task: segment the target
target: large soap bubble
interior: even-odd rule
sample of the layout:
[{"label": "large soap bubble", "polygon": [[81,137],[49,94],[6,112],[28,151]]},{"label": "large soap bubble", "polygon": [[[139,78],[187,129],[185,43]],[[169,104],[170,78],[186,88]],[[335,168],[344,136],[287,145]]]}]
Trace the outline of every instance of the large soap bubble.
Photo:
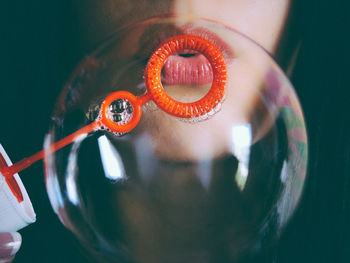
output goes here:
[{"label": "large soap bubble", "polygon": [[[188,119],[167,113],[152,99],[142,105],[142,115],[136,126],[128,132],[116,132],[104,125],[89,133],[85,133],[76,138],[73,143],[54,153],[46,156],[46,184],[52,206],[62,222],[76,237],[89,254],[100,262],[238,262],[248,255],[273,244],[279,237],[283,229],[295,210],[301,195],[305,179],[307,158],[307,139],[302,112],[295,93],[290,83],[271,57],[258,44],[236,31],[216,22],[188,17],[163,17],[149,20],[120,29],[90,55],[81,62],[66,85],[56,105],[51,129],[46,141],[47,146],[100,119],[106,97],[118,91],[126,91],[139,98],[145,95],[145,67],[151,55],[161,42],[174,36],[193,35],[209,41],[219,50],[225,61],[227,76],[224,98],[203,114]],[[183,103],[193,103],[206,96],[215,80],[213,64],[199,51],[185,48],[174,53],[164,62],[160,76],[163,90],[170,98]],[[116,98],[106,107],[111,121],[124,125],[132,120],[136,109],[127,98]]]}]

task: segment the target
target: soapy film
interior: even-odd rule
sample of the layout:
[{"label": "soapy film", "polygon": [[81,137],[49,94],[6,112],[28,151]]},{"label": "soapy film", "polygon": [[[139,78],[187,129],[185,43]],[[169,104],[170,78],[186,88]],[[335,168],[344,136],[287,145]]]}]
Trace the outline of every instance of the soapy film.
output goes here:
[{"label": "soapy film", "polygon": [[[98,129],[47,157],[46,184],[52,206],[65,226],[74,234],[84,247],[98,262],[242,262],[259,247],[273,244],[279,237],[298,204],[305,180],[307,159],[307,140],[302,112],[297,98],[289,81],[269,55],[256,44],[238,32],[223,25],[204,20],[182,17],[184,27],[179,29],[179,17],[162,17],[142,22],[120,30],[107,42],[82,62],[63,91],[57,103],[49,136],[53,142],[61,139],[82,127],[95,122],[101,110],[100,106],[107,96],[117,91],[127,91],[139,98],[145,94],[147,87],[143,87],[145,68],[152,54],[162,42],[175,36],[182,36],[188,28],[204,28],[212,33],[210,38],[202,29],[200,36],[219,46],[212,37],[213,33],[222,39],[233,52],[220,49],[227,65],[227,78],[225,100],[217,100],[216,105],[205,114],[187,118],[166,113],[174,110],[163,105],[162,109],[152,99],[142,105],[142,118],[135,128],[121,136],[110,131]],[[162,90],[156,89],[163,96],[169,84],[163,83]],[[193,89],[197,85],[183,84],[187,89]],[[127,121],[135,115],[125,115],[122,119]],[[83,70],[84,80],[80,79]]]}]

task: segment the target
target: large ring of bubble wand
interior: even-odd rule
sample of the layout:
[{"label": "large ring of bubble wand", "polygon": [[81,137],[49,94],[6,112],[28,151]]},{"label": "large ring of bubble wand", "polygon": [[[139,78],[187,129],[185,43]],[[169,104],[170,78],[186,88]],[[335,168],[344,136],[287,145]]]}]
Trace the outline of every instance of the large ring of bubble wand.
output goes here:
[{"label": "large ring of bubble wand", "polygon": [[[193,35],[178,35],[170,38],[162,42],[151,56],[147,64],[144,75],[146,88],[146,93],[138,97],[127,91],[119,91],[109,94],[102,103],[99,115],[95,121],[64,138],[52,144],[46,149],[41,151],[10,166],[7,165],[0,153],[0,171],[4,176],[11,190],[19,202],[23,202],[23,197],[19,188],[15,180],[13,180],[13,175],[25,169],[34,163],[44,158],[45,154],[50,154],[66,146],[71,143],[79,136],[83,134],[87,134],[93,131],[106,128],[118,134],[123,134],[129,132],[136,127],[141,118],[143,105],[151,100],[163,111],[168,114],[177,117],[185,119],[194,119],[205,115],[213,111],[223,99],[227,80],[227,67],[223,55],[215,45],[209,41],[201,37]],[[210,63],[213,70],[213,81],[210,89],[206,95],[197,101],[188,103],[179,102],[167,95],[162,86],[161,79],[161,70],[167,58],[174,53],[183,50],[188,50],[195,51],[204,55]],[[111,107],[116,102],[121,102],[124,104],[131,105],[132,110],[130,110],[131,117],[126,120],[114,120]]]}]

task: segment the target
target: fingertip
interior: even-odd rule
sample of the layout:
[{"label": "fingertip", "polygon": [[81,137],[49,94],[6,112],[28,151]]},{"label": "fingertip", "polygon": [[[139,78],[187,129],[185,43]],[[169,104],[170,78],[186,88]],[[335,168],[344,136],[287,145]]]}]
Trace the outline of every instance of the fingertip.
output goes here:
[{"label": "fingertip", "polygon": [[21,236],[20,234],[16,232],[12,233],[0,233],[0,263],[5,262],[12,262],[7,260],[9,260],[17,253],[20,248],[22,240]]},{"label": "fingertip", "polygon": [[11,256],[15,255],[17,253],[21,246],[22,240],[22,239],[21,235],[17,232],[12,232],[14,233],[11,233],[13,239],[12,246],[13,247],[12,250]]}]

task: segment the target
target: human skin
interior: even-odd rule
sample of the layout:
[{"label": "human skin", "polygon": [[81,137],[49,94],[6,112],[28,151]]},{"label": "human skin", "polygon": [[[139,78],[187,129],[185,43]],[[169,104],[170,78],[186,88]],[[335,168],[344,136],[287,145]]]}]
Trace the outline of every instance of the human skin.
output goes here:
[{"label": "human skin", "polygon": [[[291,1],[287,0],[275,1],[271,0],[265,1],[242,0],[202,1],[198,0],[186,1],[182,0],[172,1],[124,1],[120,0],[88,1],[74,0],[75,10],[74,15],[78,23],[80,47],[86,50],[91,50],[99,43],[118,28],[152,17],[165,14],[178,15],[189,14],[193,16],[206,18],[229,26],[241,32],[261,45],[271,54],[275,54],[280,40],[284,32],[284,27],[286,23],[291,5]],[[229,92],[226,98],[224,111],[216,115],[216,122],[202,122],[195,126],[176,121],[161,112],[144,113],[141,125],[147,129],[155,146],[154,151],[157,156],[164,159],[174,159],[191,161],[202,159],[215,158],[229,153],[230,127],[226,125],[228,121],[233,124],[250,122],[250,116],[259,103],[255,89],[261,85],[261,77],[256,76],[252,73],[247,73],[242,69],[250,67],[239,62],[235,66],[228,68],[235,87],[249,87],[244,89],[228,87]],[[165,91],[172,97],[178,100],[185,97],[187,101],[194,101],[203,96],[209,87],[204,87],[191,89],[190,85],[164,85]],[[228,109],[227,105],[236,105],[236,109]],[[206,147],[200,142],[210,140]],[[242,76],[250,74],[249,78],[239,77],[239,73]],[[185,136],[189,134],[194,134],[197,136]],[[221,127],[216,130],[211,127]],[[219,129],[222,135],[217,134]],[[128,42],[128,47],[132,45]],[[160,135],[158,131],[162,131]]]},{"label": "human skin", "polygon": [[21,236],[19,233],[15,232],[16,233],[0,233],[0,262],[3,263],[8,263],[12,262],[15,256],[21,245],[21,240],[22,242]]},{"label": "human skin", "polygon": [[168,14],[178,15],[187,14],[214,20],[230,26],[245,34],[260,44],[268,51],[272,54],[274,54],[285,24],[291,4],[291,0],[282,0],[278,1],[270,0],[263,1],[247,0],[221,0],[217,1],[185,0],[164,1],[140,0],[107,0],[97,1],[89,0],[85,1],[81,0],[74,0],[75,10],[74,14],[78,22],[81,41],[87,49],[92,47],[102,40],[121,26],[125,25],[159,15]]}]

